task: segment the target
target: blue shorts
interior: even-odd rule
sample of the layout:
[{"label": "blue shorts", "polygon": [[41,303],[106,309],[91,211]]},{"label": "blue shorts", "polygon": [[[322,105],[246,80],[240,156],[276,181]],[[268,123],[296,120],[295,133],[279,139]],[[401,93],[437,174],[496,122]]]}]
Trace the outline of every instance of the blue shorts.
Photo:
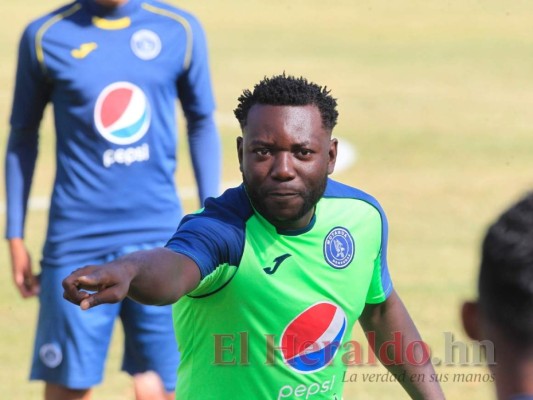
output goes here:
[{"label": "blue shorts", "polygon": [[63,299],[62,280],[74,270],[84,265],[104,263],[136,250],[152,248],[153,244],[142,246],[129,246],[105,257],[83,263],[83,265],[64,267],[52,267],[42,266],[39,315],[30,380],[42,380],[74,389],[89,389],[102,381],[105,361],[116,318],[120,318],[124,329],[125,340],[122,369],[131,375],[150,370],[154,371],[160,375],[168,392],[174,391],[179,357],[173,327],[171,306],[148,306],[139,304],[127,298],[120,303],[101,305],[84,312],[77,306]]}]

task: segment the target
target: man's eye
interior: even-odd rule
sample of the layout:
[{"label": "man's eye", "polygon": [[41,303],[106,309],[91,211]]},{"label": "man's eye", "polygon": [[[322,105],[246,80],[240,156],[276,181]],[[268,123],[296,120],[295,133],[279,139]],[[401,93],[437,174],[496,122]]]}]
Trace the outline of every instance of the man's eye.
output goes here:
[{"label": "man's eye", "polygon": [[309,156],[311,153],[312,155],[312,151],[307,149],[301,149],[296,153],[302,156]]},{"label": "man's eye", "polygon": [[257,154],[263,156],[269,155],[270,154],[270,150],[265,148],[261,148],[263,149],[256,149],[255,152]]}]

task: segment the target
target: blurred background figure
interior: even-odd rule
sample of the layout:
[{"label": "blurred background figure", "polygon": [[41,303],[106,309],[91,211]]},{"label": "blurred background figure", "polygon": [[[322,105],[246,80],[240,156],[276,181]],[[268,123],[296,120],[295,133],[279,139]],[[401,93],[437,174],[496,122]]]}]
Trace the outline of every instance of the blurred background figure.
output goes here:
[{"label": "blurred background figure", "polygon": [[495,378],[498,399],[504,400],[533,399],[533,191],[507,210],[489,227],[483,242],[478,286],[480,298],[475,302],[468,302],[463,305],[462,314],[464,327],[470,337],[477,340],[488,340],[494,343],[495,357],[495,364],[490,366]]},{"label": "blurred background figure", "polygon": [[[40,308],[31,375],[31,379],[45,380],[45,399],[89,399],[93,386],[101,382],[105,360],[115,320],[121,318],[125,334],[123,369],[135,378],[137,398],[173,397],[176,367],[179,361],[169,307],[146,307],[130,301],[98,308],[92,316],[82,316],[78,308],[62,300],[61,280],[71,272],[84,264],[108,261],[128,252],[160,246],[171,236],[183,214],[174,179],[177,161],[176,98],[180,101],[186,119],[190,150],[200,201],[219,192],[220,162],[219,136],[213,120],[214,105],[204,31],[196,18],[187,12],[157,1],[121,0],[79,0],[62,7],[30,23],[21,37],[6,162],[7,229],[14,281],[22,297],[40,296]],[[31,258],[23,238],[27,205],[38,152],[38,134],[44,109],[49,102],[53,105],[56,139],[56,173],[49,215],[48,229],[43,251],[40,277],[33,272]],[[165,384],[162,391],[159,376]]]}]

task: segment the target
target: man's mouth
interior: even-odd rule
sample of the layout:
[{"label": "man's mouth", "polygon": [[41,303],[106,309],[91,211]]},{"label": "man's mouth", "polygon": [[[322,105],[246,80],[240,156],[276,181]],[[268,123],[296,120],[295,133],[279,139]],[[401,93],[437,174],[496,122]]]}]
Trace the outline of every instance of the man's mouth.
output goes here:
[{"label": "man's mouth", "polygon": [[268,196],[278,198],[287,198],[294,197],[298,196],[298,192],[290,191],[273,191],[268,193]]}]

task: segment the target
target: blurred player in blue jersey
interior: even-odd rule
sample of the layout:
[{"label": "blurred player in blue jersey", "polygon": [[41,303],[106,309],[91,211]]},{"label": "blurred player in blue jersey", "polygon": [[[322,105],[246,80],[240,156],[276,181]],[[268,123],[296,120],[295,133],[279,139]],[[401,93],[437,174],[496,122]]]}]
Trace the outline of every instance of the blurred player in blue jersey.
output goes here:
[{"label": "blurred player in blue jersey", "polygon": [[[77,0],[29,24],[21,38],[9,140],[6,158],[7,230],[15,284],[23,297],[40,296],[40,310],[30,379],[45,380],[45,399],[89,399],[93,385],[100,383],[115,318],[121,318],[125,333],[123,369],[135,377],[137,398],[157,398],[146,385],[146,371],[156,371],[165,383],[160,395],[172,397],[179,358],[175,343],[169,307],[147,307],[128,301],[95,309],[90,318],[81,316],[80,308],[63,301],[61,282],[71,271],[83,265],[108,261],[133,250],[150,248],[163,244],[173,233],[182,213],[174,178],[177,160],[176,99],[180,102],[186,118],[190,151],[200,199],[218,195],[220,171],[220,143],[213,117],[214,108],[204,32],[195,17],[179,9],[154,0]],[[33,273],[31,258],[23,242],[25,216],[38,150],[38,130],[47,103],[52,103],[57,137],[56,152],[57,168],[50,209],[48,229],[42,257],[40,279]]]},{"label": "blurred player in blue jersey", "polygon": [[533,400],[533,191],[504,212],[489,228],[485,236],[482,247],[480,272],[478,281],[479,299],[475,302],[465,302],[462,311],[463,324],[468,335],[476,340],[492,342],[496,357],[490,368],[495,378],[497,398],[503,400]]}]

